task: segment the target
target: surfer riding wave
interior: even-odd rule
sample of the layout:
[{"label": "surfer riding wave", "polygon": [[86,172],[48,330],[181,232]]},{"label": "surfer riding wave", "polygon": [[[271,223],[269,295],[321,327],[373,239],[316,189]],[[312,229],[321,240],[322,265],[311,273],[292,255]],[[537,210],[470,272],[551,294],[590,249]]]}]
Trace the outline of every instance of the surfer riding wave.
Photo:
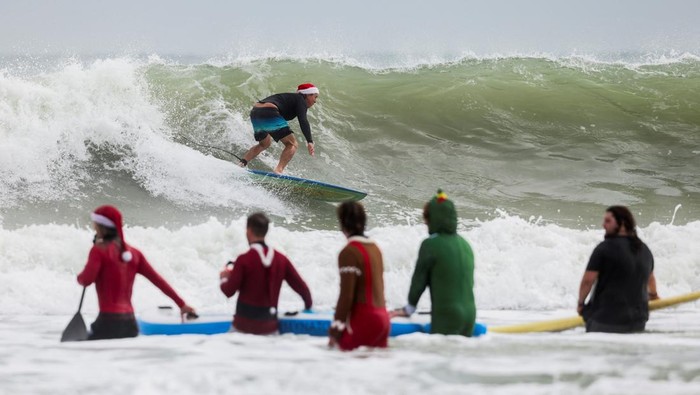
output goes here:
[{"label": "surfer riding wave", "polygon": [[307,143],[307,148],[310,155],[314,156],[315,151],[309,123],[307,117],[307,110],[315,104],[319,95],[319,89],[310,83],[305,83],[298,86],[296,93],[285,93],[275,94],[259,101],[255,104],[250,114],[254,137],[258,144],[250,148],[240,161],[240,166],[245,167],[252,160],[269,147],[273,141],[284,143],[284,148],[281,154],[279,162],[273,171],[277,174],[282,174],[286,166],[292,159],[298,148],[298,143],[287,121],[297,118]]}]

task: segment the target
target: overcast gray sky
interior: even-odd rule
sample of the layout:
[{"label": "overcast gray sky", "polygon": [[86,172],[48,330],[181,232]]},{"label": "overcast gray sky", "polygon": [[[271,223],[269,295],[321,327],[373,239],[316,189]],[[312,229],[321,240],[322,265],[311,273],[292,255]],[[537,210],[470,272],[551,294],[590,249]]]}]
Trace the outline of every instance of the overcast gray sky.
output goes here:
[{"label": "overcast gray sky", "polygon": [[478,54],[547,52],[560,54],[614,51],[657,52],[674,51],[700,54],[700,0],[610,0],[606,1],[522,0],[503,1],[431,0],[415,1],[357,0],[340,2],[331,0],[259,1],[205,0],[195,1],[173,0],[121,0],[117,1],[89,0],[0,0],[0,53],[150,53],[207,55],[245,52],[255,54],[267,51],[346,53],[369,51],[393,51],[431,54],[442,51],[472,51]]}]

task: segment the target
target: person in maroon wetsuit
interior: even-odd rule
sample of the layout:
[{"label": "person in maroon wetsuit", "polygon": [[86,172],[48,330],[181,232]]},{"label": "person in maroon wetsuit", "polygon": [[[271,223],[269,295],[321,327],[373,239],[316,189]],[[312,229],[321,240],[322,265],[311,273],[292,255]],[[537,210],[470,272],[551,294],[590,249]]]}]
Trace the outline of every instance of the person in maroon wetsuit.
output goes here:
[{"label": "person in maroon wetsuit", "polygon": [[351,350],[361,346],[380,347],[387,347],[390,330],[389,316],[385,305],[383,275],[383,262],[381,252],[375,243],[364,235],[366,220],[366,216],[363,206],[356,202],[344,202],[337,209],[341,230],[348,239],[348,243],[339,254],[338,262],[340,281],[340,292],[333,321],[329,330],[329,346],[338,345],[341,350]]},{"label": "person in maroon wetsuit", "polygon": [[99,314],[95,322],[91,324],[91,332],[87,340],[109,339],[138,336],[138,329],[131,300],[134,280],[137,273],[143,275],[176,303],[182,314],[195,313],[162,277],[152,267],[141,252],[125,242],[122,229],[122,216],[118,209],[112,206],[106,205],[96,209],[91,215],[96,235],[85,268],[77,277],[78,283],[86,287],[95,282],[99,306]]},{"label": "person in maroon wetsuit", "polygon": [[266,245],[265,239],[269,226],[269,219],[262,213],[254,213],[247,218],[246,234],[250,247],[248,251],[238,256],[231,269],[230,264],[220,272],[221,290],[228,297],[232,297],[235,293],[239,292],[235,314],[233,318],[233,328],[237,331],[254,334],[272,334],[277,332],[279,327],[277,316],[277,309],[280,291],[283,281],[287,282],[295,292],[301,296],[307,309],[312,308],[312,298],[308,287],[287,257],[281,253]]}]

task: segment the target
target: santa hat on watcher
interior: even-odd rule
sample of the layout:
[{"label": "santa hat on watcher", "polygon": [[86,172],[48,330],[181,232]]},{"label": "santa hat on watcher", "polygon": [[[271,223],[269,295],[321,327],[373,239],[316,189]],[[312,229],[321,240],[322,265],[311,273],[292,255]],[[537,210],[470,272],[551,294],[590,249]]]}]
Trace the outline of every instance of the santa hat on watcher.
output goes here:
[{"label": "santa hat on watcher", "polygon": [[132,253],[128,249],[124,237],[122,227],[123,227],[122,216],[120,212],[116,207],[109,205],[104,205],[97,208],[91,215],[92,221],[96,223],[109,228],[116,229],[119,238],[121,242],[121,251],[122,249],[121,257],[122,261],[127,262],[131,261],[132,257]]},{"label": "santa hat on watcher", "polygon": [[319,93],[319,89],[312,84],[310,83],[304,83],[300,85],[299,85],[297,89],[297,93],[300,93],[305,95],[308,94],[317,94]]}]

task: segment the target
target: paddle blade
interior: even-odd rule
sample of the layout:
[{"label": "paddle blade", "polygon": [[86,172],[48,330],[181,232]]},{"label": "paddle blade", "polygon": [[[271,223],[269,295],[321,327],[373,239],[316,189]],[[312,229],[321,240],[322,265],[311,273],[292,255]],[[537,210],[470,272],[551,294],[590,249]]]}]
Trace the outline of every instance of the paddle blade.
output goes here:
[{"label": "paddle blade", "polygon": [[88,335],[86,325],[81,315],[78,311],[73,317],[64,331],[61,338],[61,342],[74,341],[82,341],[87,339]]}]

